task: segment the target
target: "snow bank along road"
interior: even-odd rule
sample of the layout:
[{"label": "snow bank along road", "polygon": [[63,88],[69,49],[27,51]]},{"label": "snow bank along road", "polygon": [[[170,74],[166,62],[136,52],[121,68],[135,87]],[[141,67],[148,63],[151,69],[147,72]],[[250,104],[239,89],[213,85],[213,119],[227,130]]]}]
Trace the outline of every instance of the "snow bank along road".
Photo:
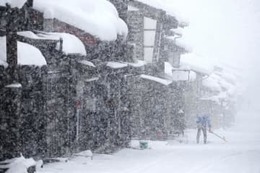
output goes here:
[{"label": "snow bank along road", "polygon": [[[157,141],[149,142],[150,149],[143,150],[129,149],[124,149],[112,155],[94,155],[93,160],[82,157],[76,157],[71,159],[66,163],[58,163],[45,165],[43,169],[39,169],[38,173],[110,173],[174,173],[172,172],[181,173],[260,173],[260,128],[257,124],[259,118],[255,116],[251,116],[234,127],[228,131],[218,131],[218,133],[225,135],[228,142],[226,143],[214,136],[209,134],[209,144],[195,144],[195,130],[188,130],[187,134],[182,143],[174,141],[161,142]],[[137,145],[137,141],[133,141],[133,146]]]}]

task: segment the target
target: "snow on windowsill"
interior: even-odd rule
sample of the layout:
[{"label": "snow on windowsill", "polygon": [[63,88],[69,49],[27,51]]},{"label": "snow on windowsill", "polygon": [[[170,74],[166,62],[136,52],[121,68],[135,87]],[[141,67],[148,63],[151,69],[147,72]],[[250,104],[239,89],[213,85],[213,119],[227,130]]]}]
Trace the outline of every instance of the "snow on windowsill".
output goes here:
[{"label": "snow on windowsill", "polygon": [[140,78],[146,79],[160,83],[167,86],[168,84],[169,86],[172,82],[172,81],[160,78],[148,75],[145,75],[143,74],[139,76],[142,77]]},{"label": "snow on windowsill", "polygon": [[113,62],[109,62],[108,61],[107,66],[114,69],[124,68],[128,66],[126,63]]},{"label": "snow on windowsill", "polygon": [[99,80],[99,77],[92,77],[94,78],[86,79],[86,82],[90,82]]},{"label": "snow on windowsill", "polygon": [[81,64],[93,67],[97,67],[91,62],[86,60],[82,60],[78,62],[81,63]]},{"label": "snow on windowsill", "polygon": [[12,83],[14,84],[7,85],[4,87],[9,88],[21,88],[23,86],[19,83]]}]

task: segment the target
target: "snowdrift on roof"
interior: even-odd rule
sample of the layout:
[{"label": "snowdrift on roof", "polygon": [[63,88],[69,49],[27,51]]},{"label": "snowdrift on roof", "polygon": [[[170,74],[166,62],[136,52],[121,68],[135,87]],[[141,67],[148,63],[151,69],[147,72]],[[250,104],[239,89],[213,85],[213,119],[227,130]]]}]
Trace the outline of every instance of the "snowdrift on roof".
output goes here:
[{"label": "snowdrift on roof", "polygon": [[[26,43],[20,42],[19,41],[17,47],[18,55],[18,64],[23,65],[31,65],[40,66],[47,65],[45,58],[42,54],[40,50],[33,46]],[[0,65],[2,65],[6,67],[7,66],[6,43],[6,37],[0,37]]]},{"label": "snowdrift on roof", "polygon": [[[41,32],[37,34],[32,33],[34,32],[28,31],[18,32],[19,35],[33,39],[43,39],[58,40],[62,39],[63,41],[62,51],[66,54],[75,54],[86,55],[86,50],[84,45],[80,39],[73,35],[67,33],[47,32]],[[60,45],[57,45],[57,49],[59,49]]]},{"label": "snowdrift on roof", "polygon": [[175,17],[178,21],[180,25],[185,26],[189,25],[189,24],[188,20],[183,18],[181,14],[177,10],[172,8],[173,7],[170,7],[164,3],[159,0],[136,0],[138,1],[151,6],[155,8],[164,10],[168,14]]},{"label": "snowdrift on roof", "polygon": [[85,31],[90,34],[100,39],[105,41],[109,41],[116,40],[118,34],[126,37],[128,30],[126,23],[120,18],[119,19],[118,13],[115,7],[109,1],[105,0],[54,0],[34,0],[34,4],[33,7],[37,10],[44,13],[44,17],[50,19],[55,18],[59,20],[74,26]]},{"label": "snowdrift on roof", "polygon": [[193,53],[188,53],[190,54],[185,54],[181,55],[181,64],[182,68],[186,68],[194,71],[205,75],[209,75],[212,71],[213,69],[213,65],[206,61],[207,60],[203,57]]}]

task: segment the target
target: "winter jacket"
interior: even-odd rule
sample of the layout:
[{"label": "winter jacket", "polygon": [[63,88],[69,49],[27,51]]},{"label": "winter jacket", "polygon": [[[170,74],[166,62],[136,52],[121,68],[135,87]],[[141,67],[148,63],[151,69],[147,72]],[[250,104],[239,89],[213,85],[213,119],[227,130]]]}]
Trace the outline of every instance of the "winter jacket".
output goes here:
[{"label": "winter jacket", "polygon": [[198,116],[196,121],[198,128],[207,128],[208,126],[209,130],[211,128],[211,124],[209,116],[205,115],[201,115],[203,116]]}]

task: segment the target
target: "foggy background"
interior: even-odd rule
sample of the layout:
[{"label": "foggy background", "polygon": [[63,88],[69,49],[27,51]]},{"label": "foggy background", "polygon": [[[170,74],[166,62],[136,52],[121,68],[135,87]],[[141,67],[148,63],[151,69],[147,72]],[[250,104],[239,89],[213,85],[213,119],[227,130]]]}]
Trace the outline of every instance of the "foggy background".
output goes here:
[{"label": "foggy background", "polygon": [[230,68],[237,76],[239,92],[243,93],[245,101],[241,104],[248,104],[254,107],[258,107],[258,102],[260,95],[260,79],[259,75],[260,71],[259,65],[260,61],[259,57],[260,43],[260,1],[256,0],[187,0],[161,0],[162,3],[167,3],[183,17],[189,21],[189,26],[185,28],[184,36],[189,42],[193,48],[193,51],[203,56],[204,58],[198,61],[205,63],[218,65]]}]

